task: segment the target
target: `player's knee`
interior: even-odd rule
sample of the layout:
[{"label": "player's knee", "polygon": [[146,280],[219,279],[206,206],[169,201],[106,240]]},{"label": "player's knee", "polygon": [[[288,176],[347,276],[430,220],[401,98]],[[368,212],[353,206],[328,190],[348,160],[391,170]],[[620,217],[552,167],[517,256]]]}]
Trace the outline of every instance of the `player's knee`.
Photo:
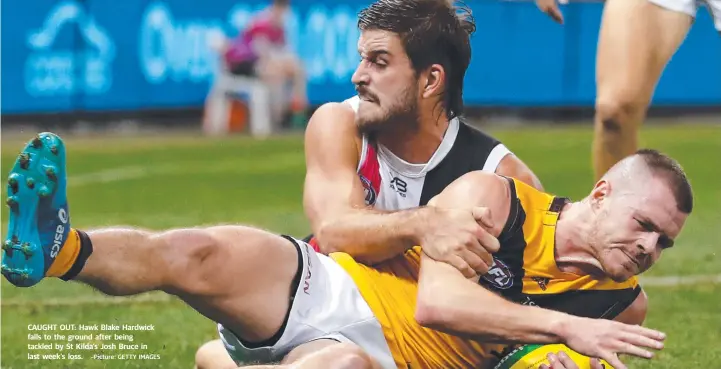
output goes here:
[{"label": "player's knee", "polygon": [[214,264],[222,258],[222,245],[211,233],[204,229],[180,229],[169,231],[155,235],[158,250],[164,261],[161,267],[165,267],[165,277],[164,284],[170,293],[181,292],[197,294],[207,294],[212,293],[213,285],[206,282],[212,280],[211,276],[216,268]]},{"label": "player's knee", "polygon": [[195,360],[195,365],[196,369],[229,369],[237,367],[225,350],[220,340],[213,340],[215,341],[210,341],[204,344],[196,351]]},{"label": "player's knee", "polygon": [[641,111],[645,108],[644,103],[623,94],[621,94],[606,96],[599,96],[595,106],[597,118],[596,123],[600,125],[603,133],[618,134],[623,134],[624,131],[635,128],[633,119]]},{"label": "player's knee", "polygon": [[349,344],[340,344],[335,348],[338,352],[336,358],[333,362],[332,369],[373,369],[374,367],[371,357],[357,345]]}]

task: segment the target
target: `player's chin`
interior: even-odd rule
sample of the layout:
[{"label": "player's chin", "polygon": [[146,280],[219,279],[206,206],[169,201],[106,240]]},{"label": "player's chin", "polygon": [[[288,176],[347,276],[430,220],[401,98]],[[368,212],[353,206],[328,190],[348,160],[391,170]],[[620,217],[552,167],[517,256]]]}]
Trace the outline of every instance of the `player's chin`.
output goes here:
[{"label": "player's chin", "polygon": [[368,132],[376,131],[379,128],[383,126],[384,116],[378,112],[368,111],[360,111],[356,117],[356,123],[361,131]]},{"label": "player's chin", "polygon": [[638,270],[635,266],[635,264],[629,263],[614,263],[613,265],[605,268],[607,276],[615,282],[620,283],[627,281],[638,273]]}]

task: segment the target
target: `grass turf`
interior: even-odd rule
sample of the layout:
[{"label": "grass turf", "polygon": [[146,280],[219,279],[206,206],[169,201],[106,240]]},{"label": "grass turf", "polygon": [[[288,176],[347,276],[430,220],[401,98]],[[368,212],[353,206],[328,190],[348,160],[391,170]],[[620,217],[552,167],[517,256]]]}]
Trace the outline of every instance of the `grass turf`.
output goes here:
[{"label": "grass turf", "polygon": [[[69,196],[73,227],[92,228],[108,225],[133,225],[157,229],[219,223],[245,223],[300,237],[308,234],[308,224],[302,212],[303,144],[299,136],[260,141],[240,137],[216,139],[161,135],[149,137],[129,137],[68,138]],[[2,368],[191,368],[196,348],[204,341],[215,338],[214,324],[178,301],[150,293],[150,299],[110,299],[82,285],[50,280],[28,289],[14,288],[2,279]],[[716,242],[720,239],[721,171],[717,161],[721,156],[721,126],[684,125],[680,126],[647,126],[644,130],[642,145],[660,149],[679,159],[687,171],[695,190],[696,208],[678,242],[648,274],[655,276],[676,275],[721,274],[721,259]],[[632,368],[713,368],[721,359],[721,316],[718,305],[721,286],[708,283],[681,287],[647,287],[651,305],[646,325],[668,332],[667,347],[652,361],[628,360]],[[583,197],[592,184],[590,157],[591,127],[525,128],[489,130],[520,156],[538,174],[548,191],[576,199]],[[76,334],[83,332],[32,332],[28,324],[155,324],[154,332],[134,333],[134,343],[147,345],[148,349],[132,351],[71,349],[61,353],[83,355],[83,360],[29,360],[28,353],[51,353],[57,350],[28,350],[29,333]],[[2,139],[2,178],[6,178],[8,168],[30,135],[19,140]],[[159,353],[160,359],[93,361],[92,354]],[[2,212],[4,222],[8,214],[5,207]]]}]

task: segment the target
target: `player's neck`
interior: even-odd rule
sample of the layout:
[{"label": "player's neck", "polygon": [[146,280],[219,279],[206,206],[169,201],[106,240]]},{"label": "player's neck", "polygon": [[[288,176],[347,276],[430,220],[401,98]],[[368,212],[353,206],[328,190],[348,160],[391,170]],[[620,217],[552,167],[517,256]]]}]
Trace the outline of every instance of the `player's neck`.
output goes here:
[{"label": "player's neck", "polygon": [[416,164],[428,163],[442,142],[449,125],[449,121],[445,118],[441,120],[425,121],[421,119],[416,127],[401,126],[394,129],[385,130],[375,136],[378,142],[399,158],[409,163]]},{"label": "player's neck", "polygon": [[591,212],[585,211],[581,208],[589,206],[587,202],[583,201],[567,204],[562,211],[557,222],[555,237],[555,261],[560,271],[581,275],[590,275],[597,278],[603,278],[602,266],[598,261],[597,256],[589,241],[593,231],[593,223],[591,219],[585,219],[584,214],[588,214]]}]

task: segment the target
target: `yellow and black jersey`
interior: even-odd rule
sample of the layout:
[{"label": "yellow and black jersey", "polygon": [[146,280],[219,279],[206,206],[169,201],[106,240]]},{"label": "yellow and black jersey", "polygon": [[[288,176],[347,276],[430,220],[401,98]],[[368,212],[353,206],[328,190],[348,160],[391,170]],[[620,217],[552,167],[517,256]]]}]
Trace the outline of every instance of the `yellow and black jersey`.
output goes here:
[{"label": "yellow and black jersey", "polygon": [[641,292],[636,277],[622,283],[615,282],[610,279],[598,280],[589,277],[560,271],[555,262],[555,230],[560,211],[569,200],[541,192],[520,181],[509,179],[512,197],[509,217],[503,231],[499,237],[501,248],[494,256],[495,263],[487,274],[480,279],[480,283],[487,288],[496,292],[508,299],[519,303],[534,305],[579,316],[594,318],[614,318],[630,305]]},{"label": "yellow and black jersey", "polygon": [[[494,264],[488,274],[479,279],[480,284],[510,300],[523,304],[535,305],[579,316],[598,318],[614,318],[634,301],[640,290],[635,278],[623,283],[618,283],[611,280],[595,280],[590,277],[561,272],[556,265],[554,254],[555,227],[560,211],[567,200],[543,193],[517,180],[509,179],[512,201],[509,217],[499,239],[502,248],[494,256]],[[422,249],[415,247],[403,255],[370,267],[359,263],[343,252],[329,255],[351,275],[363,296],[382,326],[390,349],[399,368],[477,368],[495,360],[504,352],[505,346],[484,344],[421,327],[415,320],[415,311],[418,276]]]}]

